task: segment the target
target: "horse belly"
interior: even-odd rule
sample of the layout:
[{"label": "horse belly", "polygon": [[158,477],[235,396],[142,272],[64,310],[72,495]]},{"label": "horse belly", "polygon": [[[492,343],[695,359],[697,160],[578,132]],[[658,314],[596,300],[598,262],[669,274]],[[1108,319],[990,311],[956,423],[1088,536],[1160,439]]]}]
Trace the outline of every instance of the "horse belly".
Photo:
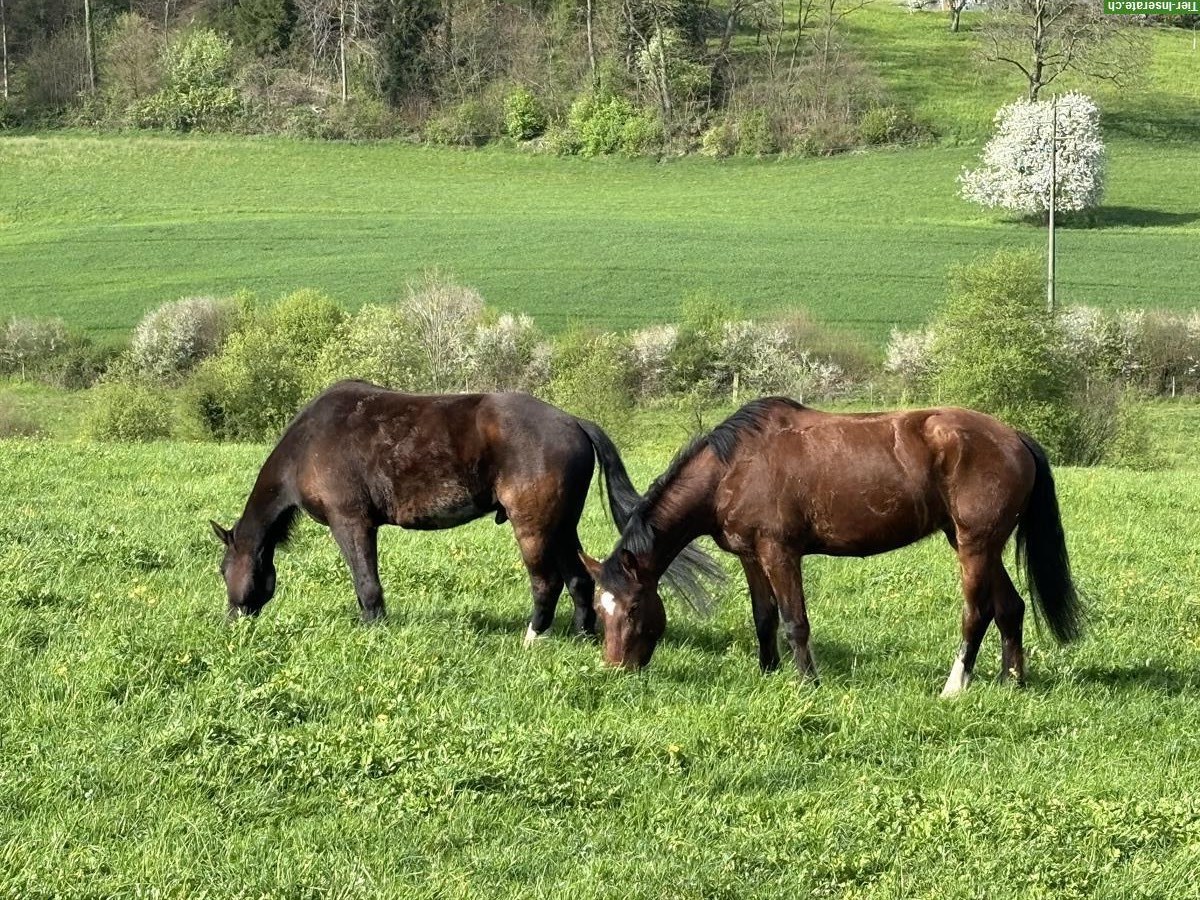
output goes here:
[{"label": "horse belly", "polygon": [[418,530],[437,530],[456,527],[488,514],[495,507],[481,502],[461,484],[443,484],[404,498],[398,498],[391,516],[393,523],[407,529]]},{"label": "horse belly", "polygon": [[816,545],[815,552],[838,556],[870,556],[901,548],[922,539],[940,527],[941,521],[923,500],[897,494],[890,495],[875,493],[854,497],[845,494],[829,503],[810,520]]}]

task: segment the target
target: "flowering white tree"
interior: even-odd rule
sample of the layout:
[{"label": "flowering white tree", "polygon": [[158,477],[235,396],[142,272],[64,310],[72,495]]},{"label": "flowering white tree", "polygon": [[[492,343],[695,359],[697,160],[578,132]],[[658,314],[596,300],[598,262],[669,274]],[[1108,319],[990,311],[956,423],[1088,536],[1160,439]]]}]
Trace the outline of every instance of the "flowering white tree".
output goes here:
[{"label": "flowering white tree", "polygon": [[[1050,152],[1055,102],[1022,100],[1003,107],[995,114],[997,132],[984,148],[980,168],[963,171],[960,178],[962,198],[993,208],[999,207],[1029,214],[1045,214],[1049,209],[1051,166]],[[1073,91],[1057,98],[1057,112],[1055,174],[1055,211],[1080,211],[1098,206],[1103,197],[1105,169],[1105,148],[1100,134],[1098,109],[1088,96]]]}]

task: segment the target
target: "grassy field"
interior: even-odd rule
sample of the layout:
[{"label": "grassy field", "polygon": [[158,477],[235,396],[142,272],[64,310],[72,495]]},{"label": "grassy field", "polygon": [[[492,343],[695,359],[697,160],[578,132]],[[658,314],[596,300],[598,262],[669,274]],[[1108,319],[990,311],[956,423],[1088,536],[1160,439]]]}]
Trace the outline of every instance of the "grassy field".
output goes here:
[{"label": "grassy field", "polygon": [[[1031,686],[1024,693],[989,683],[997,668],[995,636],[986,642],[977,684],[957,703],[935,700],[957,644],[957,565],[942,541],[868,561],[812,560],[807,567],[821,688],[757,674],[745,589],[735,580],[716,618],[701,622],[672,605],[668,640],[640,677],[602,670],[596,646],[559,637],[522,651],[528,587],[508,528],[482,523],[434,535],[388,531],[380,556],[393,616],[383,628],[355,624],[351,588],[329,534],[307,522],[279,561],[280,593],[260,621],[223,626],[217,549],[204,520],[236,515],[266,447],[169,444],[144,446],[0,442],[0,658],[0,897],[777,897],[781,891],[825,897],[1192,897],[1200,855],[1200,626],[1200,564],[1188,541],[1200,511],[1196,468],[1146,475],[1110,470],[1061,470],[1060,493],[1077,576],[1091,598],[1091,631],[1082,643],[1060,650],[1029,627]],[[670,425],[627,455],[639,484],[659,470],[678,439]],[[588,549],[602,553],[615,537],[593,502],[583,530]]]},{"label": "grassy field", "polygon": [[[954,179],[974,151],[948,148],[777,162],[688,160],[672,162],[563,160],[501,151],[468,153],[386,144],[360,146],[276,140],[47,136],[0,139],[0,309],[3,313],[58,315],[99,335],[119,338],[149,308],[177,296],[228,293],[245,286],[269,298],[303,285],[323,288],[348,306],[397,296],[405,280],[437,266],[479,289],[497,308],[527,311],[552,331],[571,325],[629,326],[677,318],[679,301],[696,293],[728,299],[753,315],[804,307],[822,321],[847,327],[881,343],[892,326],[923,322],[944,291],[947,267],[1001,247],[1042,246],[1042,232],[958,201]],[[1200,145],[1125,143],[1113,144],[1109,201],[1099,227],[1064,229],[1060,236],[1059,295],[1064,303],[1191,308],[1200,276],[1200,188],[1178,174],[1200,166]]]}]

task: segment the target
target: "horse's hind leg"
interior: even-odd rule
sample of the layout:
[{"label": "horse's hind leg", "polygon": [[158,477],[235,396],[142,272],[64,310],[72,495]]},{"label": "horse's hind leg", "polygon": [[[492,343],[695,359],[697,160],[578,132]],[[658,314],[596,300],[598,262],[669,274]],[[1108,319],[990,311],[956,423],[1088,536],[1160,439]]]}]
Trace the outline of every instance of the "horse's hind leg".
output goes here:
[{"label": "horse's hind leg", "polygon": [[761,672],[766,673],[777,670],[780,663],[777,634],[779,621],[779,610],[769,580],[759,564],[753,559],[741,558],[741,562],[746,576],[751,600],[753,618],[759,645],[759,658]]},{"label": "horse's hind leg", "polygon": [[330,528],[349,567],[353,580],[363,623],[370,623],[385,616],[383,594],[378,574],[377,553],[377,527],[361,520],[330,521]]},{"label": "horse's hind leg", "polygon": [[1023,645],[1023,623],[1025,604],[1002,563],[998,565],[994,583],[995,619],[1002,638],[1002,650],[1000,680],[1011,678],[1020,686],[1024,686],[1025,676]]},{"label": "horse's hind leg", "polygon": [[572,598],[574,606],[574,630],[579,634],[590,636],[596,635],[596,612],[594,606],[594,582],[581,561],[579,554],[582,547],[576,532],[573,528],[566,539],[558,543],[556,557],[559,571],[565,582],[567,590]]},{"label": "horse's hind leg", "polygon": [[525,635],[526,647],[546,633],[552,625],[558,600],[564,585],[564,580],[558,569],[548,535],[542,531],[514,521],[513,525],[522,557],[530,578],[533,607],[530,622]]},{"label": "horse's hind leg", "polygon": [[778,606],[778,610],[783,622],[785,634],[792,649],[794,661],[801,676],[817,682],[818,678],[809,643],[810,629],[803,588],[800,561],[786,546],[772,542],[761,542],[757,548],[758,562],[766,576]]},{"label": "horse's hind leg", "polygon": [[962,643],[941,695],[942,699],[955,696],[965,689],[970,681],[982,640],[993,617],[992,600],[995,561],[986,550],[978,549],[961,539],[961,534],[958,541],[958,550],[964,598],[962,618]]}]

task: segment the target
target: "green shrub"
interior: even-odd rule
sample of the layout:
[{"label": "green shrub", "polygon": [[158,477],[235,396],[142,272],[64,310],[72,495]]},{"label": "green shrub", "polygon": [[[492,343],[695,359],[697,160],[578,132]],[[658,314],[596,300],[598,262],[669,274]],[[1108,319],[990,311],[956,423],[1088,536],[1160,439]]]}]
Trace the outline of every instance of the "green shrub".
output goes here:
[{"label": "green shrub", "polygon": [[315,290],[302,290],[287,296],[260,315],[254,317],[230,336],[220,353],[202,363],[185,391],[187,409],[205,434],[221,439],[260,440],[275,438],[314,391],[310,371],[330,340],[334,338],[347,315],[334,302]]},{"label": "green shrub", "polygon": [[506,313],[499,316],[496,321],[478,324],[467,354],[466,365],[469,386],[473,389],[486,391],[509,390],[533,391],[543,387],[548,375],[549,357],[541,335],[532,318],[526,315],[514,316]]},{"label": "green shrub", "polygon": [[578,133],[568,126],[552,127],[547,130],[542,146],[549,152],[560,156],[577,155],[582,149],[582,144]]},{"label": "green shrub", "polygon": [[425,136],[428,141],[437,144],[453,146],[481,146],[500,135],[501,123],[495,109],[490,105],[478,99],[468,99],[436,115],[426,123]]},{"label": "green shrub", "polygon": [[519,88],[505,97],[503,104],[505,133],[514,139],[523,141],[532,139],[541,135],[546,131],[548,120],[545,110],[538,98],[526,88]]},{"label": "green shrub", "polygon": [[738,318],[737,312],[726,303],[706,297],[695,297],[685,300],[681,307],[682,321],[669,357],[672,390],[681,393],[711,393],[717,378],[717,360],[725,322]]},{"label": "green shrub", "polygon": [[1042,262],[1034,253],[1003,251],[988,259],[954,271],[952,291],[935,320],[932,350],[933,380],[940,401],[984,411],[1035,437],[1059,463],[1094,463],[1104,457],[1108,438],[1097,426],[1105,416],[1092,416],[1082,377],[1063,348],[1062,332],[1054,315],[1046,310]]},{"label": "green shrub", "polygon": [[864,113],[858,124],[859,140],[866,145],[884,145],[912,140],[920,136],[922,130],[915,122],[909,110],[898,105],[872,107]]},{"label": "green shrub", "polygon": [[174,415],[171,402],[163,393],[144,385],[119,382],[112,382],[95,388],[84,422],[84,433],[95,440],[133,442],[168,438],[173,430]]},{"label": "green shrub", "polygon": [[239,93],[227,84],[232,74],[233,50],[231,42],[214,31],[201,28],[184,34],[169,45],[166,55],[166,85],[159,91],[137,104],[134,110],[135,121],[139,126],[174,130],[217,129],[229,126],[241,109]]},{"label": "green shrub", "polygon": [[633,383],[626,344],[618,334],[577,332],[567,333],[554,344],[550,361],[550,379],[547,392],[550,401],[576,415],[605,423],[606,427],[627,417],[633,397]]},{"label": "green shrub", "polygon": [[737,124],[737,146],[736,151],[738,155],[761,157],[779,153],[780,147],[776,134],[776,130],[766,111],[762,109],[754,109],[740,119]]},{"label": "green shrub", "polygon": [[701,137],[701,153],[717,158],[727,158],[737,152],[738,145],[736,128],[728,122],[720,122],[707,129]]},{"label": "green shrub", "polygon": [[647,111],[637,109],[622,96],[589,94],[577,98],[569,110],[566,129],[577,140],[578,152],[585,156],[595,156],[623,152],[635,155],[646,153],[661,147],[663,136],[661,124]]},{"label": "green shrub", "polygon": [[309,372],[307,393],[314,394],[335,381],[348,378],[358,378],[398,390],[414,390],[422,380],[423,359],[410,322],[406,319],[403,309],[397,305],[386,306],[371,304],[362,307],[340,327],[336,335],[325,346]]}]

